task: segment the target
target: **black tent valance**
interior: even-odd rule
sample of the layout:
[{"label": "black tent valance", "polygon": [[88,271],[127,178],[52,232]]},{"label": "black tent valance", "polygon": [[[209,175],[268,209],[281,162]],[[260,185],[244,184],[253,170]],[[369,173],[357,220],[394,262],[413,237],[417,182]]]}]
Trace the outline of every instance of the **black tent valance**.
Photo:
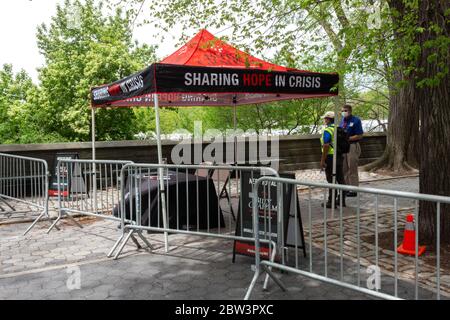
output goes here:
[{"label": "black tent valance", "polygon": [[244,68],[230,68],[186,66],[167,64],[155,64],[137,73],[108,85],[92,88],[91,97],[93,107],[112,106],[118,107],[135,106],[147,106],[153,102],[152,94],[156,93],[160,95],[160,106],[166,106],[231,105],[235,104],[239,105],[289,99],[295,99],[332,96],[339,94],[336,87],[339,81],[339,75],[332,73],[320,73],[300,71],[278,71]]}]

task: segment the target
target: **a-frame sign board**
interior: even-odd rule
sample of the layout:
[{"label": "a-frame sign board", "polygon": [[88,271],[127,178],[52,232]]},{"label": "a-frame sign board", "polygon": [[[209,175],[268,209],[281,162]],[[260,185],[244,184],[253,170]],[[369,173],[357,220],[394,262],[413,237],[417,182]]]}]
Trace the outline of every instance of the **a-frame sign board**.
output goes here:
[{"label": "a-frame sign board", "polygon": [[[79,153],[57,153],[55,156],[54,167],[55,165],[52,175],[51,182],[49,188],[49,196],[58,196],[58,191],[61,190],[61,196],[68,197],[72,194],[82,193],[83,194],[87,193],[87,189],[85,180],[83,176],[81,167],[79,163],[64,162],[64,160],[70,160],[79,159]],[[58,161],[62,161],[60,166],[58,171]],[[59,176],[59,185],[58,182],[58,174]]]},{"label": "a-frame sign board", "polygon": [[[297,248],[302,250],[306,258],[306,252],[303,227],[298,196],[294,185],[282,185],[283,191],[283,229],[279,230],[277,226],[278,203],[277,199],[277,183],[272,183],[270,187],[266,184],[261,185],[258,191],[259,203],[259,227],[260,239],[267,239],[278,243],[279,232],[281,231],[284,238],[283,244],[288,247],[296,247],[295,242],[297,238]],[[253,237],[252,204],[251,194],[254,184],[260,176],[257,172],[241,172],[241,202],[239,205],[236,227],[236,235],[251,238]],[[235,241],[233,249],[233,263],[237,254],[248,256],[254,256],[255,249],[253,241],[246,242],[240,241]],[[261,243],[260,252],[262,259],[269,259],[269,245]],[[284,178],[293,178],[293,174],[279,174]],[[294,220],[297,216],[297,221]]]}]

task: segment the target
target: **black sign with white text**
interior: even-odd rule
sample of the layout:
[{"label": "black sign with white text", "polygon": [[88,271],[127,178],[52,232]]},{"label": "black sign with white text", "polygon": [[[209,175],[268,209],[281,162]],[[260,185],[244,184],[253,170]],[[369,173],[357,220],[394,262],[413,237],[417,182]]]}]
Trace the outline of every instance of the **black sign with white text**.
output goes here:
[{"label": "black sign with white text", "polygon": [[331,93],[338,82],[339,78],[337,74],[312,73],[308,72],[291,72],[269,71],[256,69],[232,68],[197,67],[170,65],[156,65],[156,78],[157,76],[156,88],[157,92],[202,92],[206,93],[215,92],[240,93],[278,93],[282,94],[315,93]]},{"label": "black sign with white text", "polygon": [[172,93],[185,93],[210,95],[215,93],[226,94],[273,94],[272,100],[277,100],[276,95],[304,95],[318,96],[337,95],[338,74],[332,73],[318,73],[303,71],[276,71],[246,68],[227,68],[162,64],[154,64],[149,67],[137,73],[108,85],[93,88],[91,92],[91,102],[93,107],[106,106],[125,100],[130,101],[130,105],[134,105],[133,99],[153,93],[163,94]]},{"label": "black sign with white text", "polygon": [[[54,163],[55,167],[52,175],[51,182],[49,188],[49,196],[58,196],[58,193],[61,192],[61,196],[66,197],[72,192],[86,192],[86,184],[83,177],[81,173],[81,168],[79,163],[69,164],[63,160],[74,160],[79,159],[79,153],[57,153],[55,157]],[[60,164],[58,167],[58,162]]]},{"label": "black sign with white text", "polygon": [[[287,246],[291,246],[295,247],[295,243],[292,239],[290,230],[297,228],[297,247],[304,250],[304,239],[298,198],[293,185],[282,185],[283,203],[283,223],[282,228],[278,228],[278,186],[276,182],[268,181],[263,181],[258,190],[258,214],[259,238],[269,240],[278,244],[283,243]],[[242,203],[239,204],[239,212],[236,227],[236,235],[251,238],[253,237],[253,200],[251,196],[254,185],[261,176],[255,172],[242,172],[241,179],[241,198]],[[250,256],[254,256],[255,248],[253,242],[249,242],[235,241],[233,251],[233,261],[236,254]],[[262,259],[269,259],[269,245],[261,243],[260,253]],[[291,174],[280,174],[281,177],[288,178],[292,178]],[[279,241],[280,231],[284,237],[283,241]],[[294,213],[297,209],[297,214]]]}]

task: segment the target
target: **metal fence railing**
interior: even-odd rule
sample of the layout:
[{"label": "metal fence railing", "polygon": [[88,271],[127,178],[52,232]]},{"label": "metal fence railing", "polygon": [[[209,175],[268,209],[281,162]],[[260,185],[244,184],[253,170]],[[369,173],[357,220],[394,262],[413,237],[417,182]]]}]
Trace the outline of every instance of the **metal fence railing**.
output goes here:
[{"label": "metal fence railing", "polygon": [[[295,219],[302,218],[306,221],[305,237],[308,258],[303,258],[299,253],[298,241],[290,250],[281,250],[282,255],[287,255],[280,261],[269,261],[261,259],[260,249],[261,235],[255,239],[255,274],[245,297],[249,298],[259,276],[266,272],[271,276],[282,289],[286,290],[280,279],[269,268],[277,269],[358,291],[364,294],[386,299],[418,299],[423,297],[440,299],[444,290],[449,293],[449,283],[442,283],[441,256],[441,217],[447,212],[442,212],[450,203],[450,197],[368,188],[309,182],[266,176],[256,182],[253,193],[253,222],[255,234],[261,234],[258,220],[261,215],[261,209],[257,204],[265,201],[265,194],[255,194],[261,186],[269,184],[281,190],[288,186],[293,186],[300,197],[301,208],[300,212],[295,211]],[[435,210],[435,246],[422,256],[419,255],[419,230],[417,226],[421,223],[420,208],[423,204],[433,205]],[[397,251],[405,225],[405,213],[414,213],[415,223],[414,240],[415,244],[412,256],[401,255]],[[283,198],[280,198],[280,203],[277,209],[277,219],[279,226],[286,225],[282,213],[283,209]],[[357,197],[345,200],[343,193],[349,191],[357,192]],[[332,190],[331,203],[327,208],[327,200],[330,188]],[[295,240],[301,236],[295,228]],[[297,190],[298,186],[308,187],[302,191]]]},{"label": "metal fence railing", "polygon": [[111,220],[120,221],[120,214],[114,215],[114,209],[119,201],[121,193],[120,188],[121,184],[120,179],[120,174],[123,166],[133,162],[127,161],[95,160],[65,159],[58,161],[54,180],[50,188],[50,192],[57,197],[57,202],[58,216],[47,232],[50,232],[60,221],[64,217],[71,219],[77,226],[82,227],[70,214],[91,216]]},{"label": "metal fence railing", "polygon": [[[127,242],[131,239],[136,243],[139,237],[151,250],[152,246],[142,234],[143,231],[164,234],[165,252],[169,252],[169,234],[178,234],[245,242],[253,245],[254,238],[251,234],[252,230],[250,213],[250,227],[246,226],[243,215],[239,214],[244,206],[252,203],[245,203],[241,180],[245,177],[256,181],[257,177],[268,175],[278,176],[277,172],[271,168],[217,165],[169,165],[147,164],[127,164],[122,168],[121,177],[121,188],[122,194],[120,204],[122,234],[110,252],[109,256],[119,257]],[[267,258],[273,261],[276,253],[276,242],[261,240],[271,248],[271,255]],[[270,278],[266,277],[265,287]],[[248,190],[247,199],[250,194],[251,190]]]},{"label": "metal fence railing", "polygon": [[26,218],[35,219],[24,233],[25,236],[36,224],[40,220],[44,217],[49,217],[48,210],[48,166],[45,160],[6,154],[0,154],[0,216],[5,216],[9,219],[15,215],[21,214]]}]

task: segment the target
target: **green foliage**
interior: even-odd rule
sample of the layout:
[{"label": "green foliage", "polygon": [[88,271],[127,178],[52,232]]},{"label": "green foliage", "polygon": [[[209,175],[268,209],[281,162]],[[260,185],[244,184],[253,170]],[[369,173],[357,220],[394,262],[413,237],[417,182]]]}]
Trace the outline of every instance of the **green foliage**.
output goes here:
[{"label": "green foliage", "polygon": [[[276,53],[272,61],[286,66],[317,71],[337,71],[341,74],[340,97],[357,106],[359,116],[368,119],[386,119],[388,110],[389,93],[394,84],[400,86],[408,80],[393,77],[394,71],[400,68],[404,75],[420,75],[415,63],[422,49],[415,41],[417,34],[431,32],[438,35],[424,44],[436,50],[426,58],[439,68],[434,79],[417,79],[419,85],[436,85],[448,72],[448,65],[442,64],[442,57],[448,54],[449,39],[442,30],[433,25],[425,27],[416,24],[418,1],[384,0],[376,15],[381,19],[375,27],[370,21],[374,16],[365,0],[332,0],[328,1],[300,0],[277,1],[241,0],[220,1],[210,0],[160,0],[146,3],[151,9],[152,19],[144,17],[144,22],[167,31],[176,26],[228,30],[229,37],[222,37],[240,48],[263,57],[269,52]],[[90,141],[89,89],[93,86],[114,81],[130,74],[155,61],[154,48],[133,42],[132,31],[143,0],[121,1],[121,5],[113,5],[102,0],[66,0],[64,4],[57,7],[57,12],[50,24],[39,26],[37,34],[38,46],[45,59],[45,66],[39,70],[40,86],[34,86],[24,71],[14,74],[10,65],[1,71],[0,131],[1,143],[63,141]],[[281,130],[291,133],[299,132],[314,133],[320,115],[326,110],[335,109],[332,99],[314,99],[301,101],[286,101],[264,105],[251,105],[238,108],[238,126],[245,130],[254,128],[257,132]],[[139,132],[155,131],[153,109],[107,109],[97,110],[97,139],[102,140],[116,140],[131,139]],[[169,133],[179,129],[193,130],[194,121],[203,121],[203,128],[229,129],[233,127],[233,108],[168,108],[161,111],[161,124],[163,133]],[[400,15],[390,2],[400,3],[408,7],[407,14]],[[182,42],[193,34],[183,34]]]},{"label": "green foliage", "polygon": [[[102,2],[96,5],[93,0],[87,0],[84,5],[79,1],[66,0],[63,6],[58,6],[56,15],[49,26],[41,25],[38,29],[37,37],[39,49],[45,58],[46,66],[40,70],[39,78],[41,82],[39,93],[33,103],[39,105],[40,121],[39,125],[47,132],[55,132],[65,139],[72,141],[90,140],[90,121],[89,98],[90,88],[97,85],[114,81],[137,71],[155,60],[154,48],[145,45],[141,46],[132,41],[131,22],[130,13],[124,13],[118,9],[111,15],[105,17],[102,12],[103,6]],[[102,140],[112,140],[131,139],[136,122],[136,114],[130,109],[116,109],[114,110],[99,110],[97,118],[98,138]]]},{"label": "green foliage", "polygon": [[[421,1],[401,0],[390,0],[391,6],[390,11],[392,18],[390,25],[393,33],[396,37],[393,42],[392,57],[392,61],[404,61],[404,64],[397,64],[399,69],[414,80],[418,88],[438,86],[449,73],[448,59],[450,54],[450,37],[449,33],[450,25],[450,10],[446,10],[438,19],[442,19],[444,28],[433,22],[419,21],[420,12],[419,5]],[[419,60],[423,58],[429,68],[436,68],[432,75],[425,76],[425,70],[421,69]],[[420,38],[423,34],[427,34],[431,36],[425,41],[421,42]],[[440,14],[430,9],[430,14]],[[426,56],[420,56],[426,52]],[[442,2],[441,6],[445,6]]]},{"label": "green foliage", "polygon": [[[153,46],[140,45],[132,40],[132,18],[129,12],[124,12],[118,9],[110,14],[105,13],[104,2],[91,0],[84,1],[66,0],[63,5],[58,5],[56,14],[49,25],[38,26],[37,35],[38,48],[45,59],[45,66],[39,70],[40,86],[35,86],[24,70],[14,75],[10,65],[5,65],[0,73],[0,135],[1,143],[26,143],[68,141],[89,141],[91,121],[89,92],[93,86],[114,81],[139,70],[156,59]],[[143,126],[140,113],[130,109],[116,109],[114,110],[98,110],[96,118],[97,138],[101,140],[113,140],[132,139],[138,128]]]},{"label": "green foliage", "polygon": [[32,94],[36,89],[31,79],[23,69],[15,75],[11,65],[5,64],[0,71],[0,143],[10,143],[26,141],[35,134],[30,127],[28,121],[32,112],[27,100],[28,96]]}]

